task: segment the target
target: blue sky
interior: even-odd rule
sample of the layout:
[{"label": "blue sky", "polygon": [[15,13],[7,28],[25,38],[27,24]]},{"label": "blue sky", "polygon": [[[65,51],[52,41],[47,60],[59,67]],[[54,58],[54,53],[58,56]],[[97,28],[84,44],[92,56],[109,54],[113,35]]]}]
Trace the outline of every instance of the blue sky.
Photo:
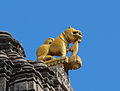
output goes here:
[{"label": "blue sky", "polygon": [[13,37],[20,41],[20,43],[22,43],[25,50],[26,55],[27,55],[26,59],[31,60],[36,60],[36,51],[39,46],[42,45],[45,40],[50,37],[56,38],[57,36],[70,26],[74,27],[73,28],[81,30],[83,34],[83,39],[79,49],[78,55],[80,56],[83,62],[83,65],[81,69],[75,70],[70,71],[69,73],[71,81],[71,84],[75,91],[120,91],[120,65],[119,67],[120,61],[120,7],[120,1],[118,0],[0,0],[0,30],[8,31],[9,32],[13,35]]}]

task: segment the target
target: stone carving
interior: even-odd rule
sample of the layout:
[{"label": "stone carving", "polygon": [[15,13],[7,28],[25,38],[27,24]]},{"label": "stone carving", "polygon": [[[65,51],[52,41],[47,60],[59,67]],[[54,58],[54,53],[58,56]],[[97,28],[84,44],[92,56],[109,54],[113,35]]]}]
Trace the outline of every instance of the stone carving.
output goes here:
[{"label": "stone carving", "polygon": [[1,49],[0,53],[1,52],[5,54],[12,59],[14,59],[19,57],[24,58],[26,56],[24,50],[22,46],[22,44],[21,44],[15,39],[11,36],[11,34],[5,31],[0,31],[0,51]]},{"label": "stone carving", "polygon": [[[71,43],[74,43],[72,47],[70,49],[68,48],[69,44],[69,42],[67,46],[66,40],[67,41],[65,36],[61,34],[58,39],[58,40],[62,39],[61,40],[63,43],[66,48],[66,55],[70,50],[72,53],[71,57],[67,59],[68,58],[64,59],[64,57],[57,59],[56,60],[50,52],[49,54],[49,49],[56,39],[55,40],[52,38],[48,38],[44,43],[44,45],[40,46],[40,47],[37,52],[38,56],[38,61],[28,60],[25,59],[25,53],[23,48],[22,45],[7,32],[3,31],[0,31],[0,91],[73,91],[72,87],[71,86],[68,74],[68,70],[71,69],[76,69],[80,67],[81,61],[79,60],[81,60],[79,56],[76,56],[78,51],[78,43],[82,42],[80,37]],[[72,28],[70,28],[66,31],[70,30],[70,32]],[[44,54],[46,55],[42,55],[42,53]],[[61,49],[63,48],[62,46]]]},{"label": "stone carving", "polygon": [[[71,27],[69,27],[69,28],[59,35],[55,40],[52,37],[51,39],[49,38],[45,41],[49,41],[47,43],[43,43],[45,44],[41,46],[37,49],[37,61],[40,60],[45,61],[45,63],[49,66],[57,65],[59,63],[64,63],[64,61],[61,61],[64,59],[65,61],[66,59],[65,64],[66,69],[77,69],[81,67],[82,66],[82,62],[79,56],[77,56],[78,48],[78,43],[80,43],[82,38],[82,33],[78,30],[75,29]],[[70,50],[72,53],[71,57],[70,58],[66,57],[66,55]],[[56,59],[52,56],[61,56],[61,58]],[[72,43],[73,43],[73,45],[69,50],[69,44]],[[52,38],[52,42],[51,40]],[[70,65],[72,66],[69,66]]]}]

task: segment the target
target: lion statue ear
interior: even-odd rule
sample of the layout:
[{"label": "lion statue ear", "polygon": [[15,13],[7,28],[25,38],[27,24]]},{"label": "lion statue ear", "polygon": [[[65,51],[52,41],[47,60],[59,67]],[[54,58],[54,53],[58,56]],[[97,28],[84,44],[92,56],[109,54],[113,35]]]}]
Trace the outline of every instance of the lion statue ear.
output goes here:
[{"label": "lion statue ear", "polygon": [[70,25],[69,28],[72,28]]}]

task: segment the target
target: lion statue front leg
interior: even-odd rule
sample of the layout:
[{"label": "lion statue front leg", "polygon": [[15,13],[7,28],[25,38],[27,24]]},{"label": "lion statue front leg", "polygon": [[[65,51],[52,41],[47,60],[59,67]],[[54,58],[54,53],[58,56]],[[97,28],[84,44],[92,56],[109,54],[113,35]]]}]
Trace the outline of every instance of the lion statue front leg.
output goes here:
[{"label": "lion statue front leg", "polygon": [[75,70],[81,67],[82,66],[82,62],[80,57],[78,55],[77,57],[78,47],[79,47],[78,43],[81,43],[78,41],[80,40],[76,41],[70,49],[70,50],[72,53],[72,54],[69,58],[68,64],[66,65],[65,65],[67,70],[71,70],[74,69]]}]

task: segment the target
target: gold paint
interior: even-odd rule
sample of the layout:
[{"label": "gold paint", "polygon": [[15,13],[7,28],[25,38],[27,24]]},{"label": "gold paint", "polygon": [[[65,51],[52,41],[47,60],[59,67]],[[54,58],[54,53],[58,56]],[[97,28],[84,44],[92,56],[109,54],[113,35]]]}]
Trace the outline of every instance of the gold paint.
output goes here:
[{"label": "gold paint", "polygon": [[[51,66],[56,66],[58,64],[65,64],[65,66],[68,70],[73,69],[77,69],[81,67],[82,66],[82,62],[79,56],[76,56],[78,51],[78,47],[79,47],[78,43],[81,43],[82,35],[82,33],[78,30],[75,29],[70,26],[69,28],[59,35],[56,39],[50,38],[49,38],[45,41],[43,45],[42,45],[38,48],[36,53],[37,57],[37,61],[41,60],[46,62],[45,63],[50,67]],[[72,56],[71,54],[70,58],[66,57],[66,55],[70,50],[72,52]],[[61,58],[56,59],[52,56],[61,56]],[[72,46],[69,50],[69,44],[72,43],[74,44]]]}]

